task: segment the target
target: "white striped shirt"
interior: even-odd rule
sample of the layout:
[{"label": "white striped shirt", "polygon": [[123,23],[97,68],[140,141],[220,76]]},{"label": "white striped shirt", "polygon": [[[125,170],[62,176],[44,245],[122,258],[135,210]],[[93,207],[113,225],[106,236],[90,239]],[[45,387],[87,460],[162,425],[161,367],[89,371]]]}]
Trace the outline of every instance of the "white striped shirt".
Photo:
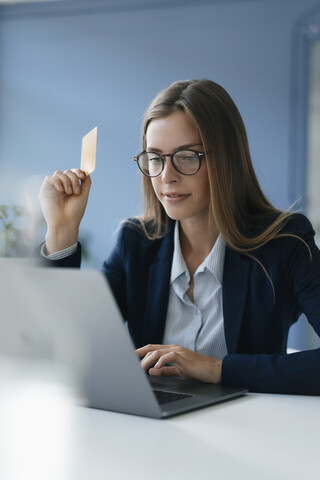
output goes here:
[{"label": "white striped shirt", "polygon": [[221,359],[227,355],[227,349],[224,332],[224,327],[222,297],[222,285],[225,248],[225,242],[220,233],[210,253],[194,273],[194,301],[192,302],[187,294],[189,287],[190,275],[181,251],[179,239],[179,222],[177,221],[175,226],[174,239],[174,250],[171,274],[169,299],[163,344],[175,344],[212,357]]},{"label": "white striped shirt", "polygon": [[62,259],[74,253],[77,249],[78,242],[75,243],[75,244],[60,251],[47,255],[46,253],[45,246],[45,242],[42,246],[40,251],[41,255],[42,256],[50,260],[57,260]]}]

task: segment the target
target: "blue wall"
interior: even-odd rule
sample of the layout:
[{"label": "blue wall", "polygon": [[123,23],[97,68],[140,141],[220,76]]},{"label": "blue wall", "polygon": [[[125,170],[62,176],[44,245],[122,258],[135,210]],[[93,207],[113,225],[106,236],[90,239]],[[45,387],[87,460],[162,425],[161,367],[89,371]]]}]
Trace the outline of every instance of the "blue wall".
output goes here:
[{"label": "blue wall", "polygon": [[0,202],[8,203],[21,197],[25,184],[35,191],[40,187],[40,179],[58,169],[73,168],[79,166],[81,137],[94,126],[98,126],[97,170],[92,176],[93,184],[87,211],[82,226],[83,232],[90,232],[92,237],[91,248],[95,255],[94,265],[99,266],[114,244],[113,233],[120,220],[140,211],[140,177],[132,158],[140,149],[141,120],[145,109],[156,93],[178,79],[208,77],[222,84],[235,100],[246,123],[255,168],[264,191],[277,207],[286,208],[290,205],[288,172],[290,168],[289,147],[289,132],[291,52],[293,26],[305,11],[316,4],[315,0],[253,0],[249,1],[217,2],[165,8],[134,8],[135,2],[119,11],[101,11],[85,15],[80,13],[49,15],[8,15],[5,6],[0,11],[0,187]]}]

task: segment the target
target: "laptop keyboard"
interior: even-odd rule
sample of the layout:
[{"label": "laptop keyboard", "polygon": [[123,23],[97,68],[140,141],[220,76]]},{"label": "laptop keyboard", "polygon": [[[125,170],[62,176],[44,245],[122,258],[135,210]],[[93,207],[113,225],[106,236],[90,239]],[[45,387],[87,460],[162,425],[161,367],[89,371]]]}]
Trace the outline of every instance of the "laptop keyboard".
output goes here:
[{"label": "laptop keyboard", "polygon": [[153,390],[156,396],[158,403],[161,405],[168,403],[186,398],[192,397],[194,395],[188,394],[177,393],[160,390]]}]

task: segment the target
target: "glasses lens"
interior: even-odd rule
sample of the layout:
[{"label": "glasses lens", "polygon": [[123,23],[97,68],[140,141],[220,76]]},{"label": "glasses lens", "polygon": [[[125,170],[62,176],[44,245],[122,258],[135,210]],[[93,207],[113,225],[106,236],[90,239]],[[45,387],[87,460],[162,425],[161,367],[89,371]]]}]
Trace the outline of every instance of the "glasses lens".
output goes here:
[{"label": "glasses lens", "polygon": [[174,166],[175,164],[176,169],[182,173],[191,175],[195,173],[199,170],[200,164],[200,159],[196,152],[189,150],[183,150],[185,151],[180,151],[175,154],[173,158]]},{"label": "glasses lens", "polygon": [[163,161],[161,157],[155,153],[151,152],[147,152],[141,154],[138,159],[139,163],[139,165],[143,173],[148,176],[158,176],[161,172],[163,168]]}]

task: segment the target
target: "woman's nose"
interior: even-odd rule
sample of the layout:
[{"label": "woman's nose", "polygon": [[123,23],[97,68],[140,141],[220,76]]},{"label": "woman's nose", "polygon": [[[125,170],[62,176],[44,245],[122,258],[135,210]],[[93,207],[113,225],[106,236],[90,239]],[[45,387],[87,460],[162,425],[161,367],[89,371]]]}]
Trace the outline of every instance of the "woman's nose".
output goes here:
[{"label": "woman's nose", "polygon": [[170,157],[166,157],[164,161],[164,168],[161,174],[161,178],[164,183],[169,183],[176,182],[179,178],[179,172],[174,168]]}]

